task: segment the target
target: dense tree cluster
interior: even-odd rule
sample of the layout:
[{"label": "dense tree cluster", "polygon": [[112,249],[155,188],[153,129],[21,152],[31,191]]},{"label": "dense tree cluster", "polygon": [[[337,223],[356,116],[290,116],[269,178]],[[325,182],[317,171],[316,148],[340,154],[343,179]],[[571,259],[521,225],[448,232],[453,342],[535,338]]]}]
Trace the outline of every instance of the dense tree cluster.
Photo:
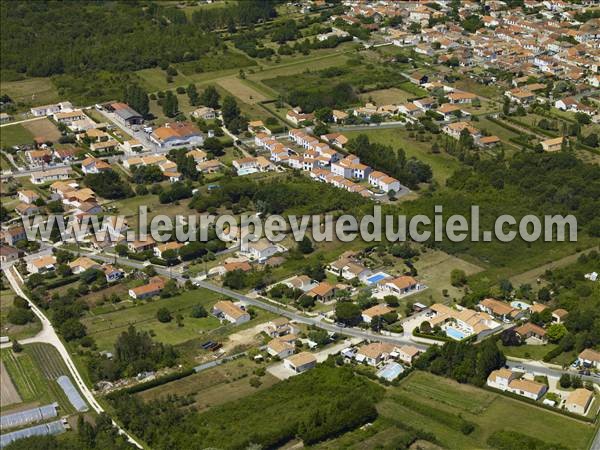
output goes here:
[{"label": "dense tree cluster", "polygon": [[109,170],[94,174],[87,174],[83,179],[83,183],[95,192],[99,196],[106,199],[114,199],[125,198],[134,194],[129,184],[120,177],[118,173],[113,170]]},{"label": "dense tree cluster", "polygon": [[155,342],[147,331],[137,331],[131,324],[128,329],[120,334],[115,343],[114,354],[112,360],[102,356],[93,357],[88,360],[88,367],[93,380],[108,380],[113,381],[123,377],[133,376],[143,371],[152,371],[162,367],[172,366],[177,360],[177,352],[172,346]]},{"label": "dense tree cluster", "polygon": [[191,22],[199,28],[209,30],[222,29],[226,28],[230,31],[235,31],[236,26],[245,26],[272,18],[276,17],[276,13],[275,6],[278,2],[274,0],[245,0],[245,1],[219,8],[201,8],[193,12]]},{"label": "dense tree cluster", "polygon": [[404,150],[400,149],[395,150],[388,146],[378,143],[370,142],[368,136],[361,134],[350,141],[347,145],[348,150],[360,157],[361,161],[376,170],[380,170],[397,179],[403,184],[413,189],[417,187],[419,183],[427,182],[431,181],[432,175],[431,167],[427,164],[414,158],[407,159]]},{"label": "dense tree cluster", "polygon": [[135,83],[126,87],[123,96],[123,101],[129,105],[133,109],[143,116],[147,116],[149,112],[149,100],[148,95],[145,90]]},{"label": "dense tree cluster", "polygon": [[422,370],[427,370],[435,374],[445,376],[456,380],[462,383],[468,383],[480,386],[484,385],[489,374],[493,371],[504,366],[506,359],[503,354],[498,348],[494,339],[488,339],[476,345],[457,342],[448,342],[442,346],[430,346],[415,363],[415,367]]},{"label": "dense tree cluster", "polygon": [[313,444],[338,435],[374,420],[378,416],[374,405],[383,396],[383,389],[365,378],[354,375],[347,367],[336,368],[326,363],[306,373],[286,380],[258,393],[215,407],[201,414],[191,411],[176,410],[173,399],[143,403],[139,398],[125,395],[116,399],[113,404],[122,423],[154,448],[202,448],[213,447],[242,449],[256,443],[264,448],[279,447],[295,437],[302,439],[307,444]]}]

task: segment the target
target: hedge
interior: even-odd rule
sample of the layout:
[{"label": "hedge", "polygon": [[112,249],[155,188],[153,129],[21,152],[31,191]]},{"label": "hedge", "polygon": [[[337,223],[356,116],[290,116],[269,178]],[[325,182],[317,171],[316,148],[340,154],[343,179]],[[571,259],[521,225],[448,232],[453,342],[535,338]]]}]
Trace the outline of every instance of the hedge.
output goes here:
[{"label": "hedge", "polygon": [[432,340],[436,340],[444,342],[455,342],[455,340],[447,336],[437,336],[416,331],[416,327],[413,331],[413,336],[418,337],[424,338]]},{"label": "hedge", "polygon": [[48,289],[52,289],[67,285],[75,282],[79,280],[80,279],[79,275],[70,275],[72,276],[62,278],[51,282],[45,283],[45,287]]}]

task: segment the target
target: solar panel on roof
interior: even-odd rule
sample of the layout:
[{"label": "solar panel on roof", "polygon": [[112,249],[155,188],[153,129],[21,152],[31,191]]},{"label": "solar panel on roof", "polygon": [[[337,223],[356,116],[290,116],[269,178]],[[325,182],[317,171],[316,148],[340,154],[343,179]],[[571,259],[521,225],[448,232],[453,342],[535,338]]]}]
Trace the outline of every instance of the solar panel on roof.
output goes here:
[{"label": "solar panel on roof", "polygon": [[56,402],[52,404],[46,405],[39,407],[12,413],[0,416],[0,429],[12,428],[22,426],[31,423],[49,419],[57,416],[57,409],[58,405]]},{"label": "solar panel on roof", "polygon": [[38,425],[24,429],[1,435],[0,436],[0,449],[19,439],[27,438],[32,436],[53,435],[59,434],[65,431],[66,429],[62,422],[60,420],[49,423]]},{"label": "solar panel on roof", "polygon": [[82,412],[88,410],[88,407],[78,391],[73,384],[71,380],[68,376],[63,375],[58,378],[57,381],[60,386],[63,390],[67,396],[70,402],[75,408],[78,411]]}]

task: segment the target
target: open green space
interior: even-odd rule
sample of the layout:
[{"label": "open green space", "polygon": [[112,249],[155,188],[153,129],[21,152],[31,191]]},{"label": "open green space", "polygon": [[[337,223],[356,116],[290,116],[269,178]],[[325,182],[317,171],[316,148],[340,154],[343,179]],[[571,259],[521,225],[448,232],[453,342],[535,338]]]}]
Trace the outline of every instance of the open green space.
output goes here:
[{"label": "open green space", "polygon": [[536,345],[505,346],[499,341],[499,347],[503,352],[507,356],[518,358],[536,360],[541,361],[546,354],[558,346],[554,344]]},{"label": "open green space", "polygon": [[30,131],[21,124],[12,124],[14,125],[4,126],[0,128],[0,147],[10,147],[20,145],[28,144],[32,144],[34,136]]},{"label": "open green space", "polygon": [[[388,390],[385,398],[378,406],[380,414],[391,419],[397,418],[414,427],[434,434],[442,446],[449,448],[486,448],[488,439],[495,431],[508,430],[524,434],[546,442],[560,444],[568,448],[578,449],[587,448],[594,433],[594,426],[529,404],[469,385],[462,385],[454,381],[423,372],[414,372],[397,387]],[[453,418],[459,416],[475,425],[473,432],[467,435],[452,427],[450,422],[442,421],[442,417]],[[420,407],[411,409],[393,399],[397,395],[417,403]],[[432,414],[422,413],[428,409],[432,410]]]},{"label": "open green space", "polygon": [[349,138],[362,134],[368,135],[370,141],[392,146],[395,149],[403,149],[408,157],[414,157],[430,165],[433,172],[433,178],[443,186],[446,180],[454,171],[460,167],[460,163],[451,156],[444,153],[435,154],[431,152],[432,142],[422,142],[410,137],[410,132],[402,128],[388,128],[386,129],[379,129],[355,131],[344,131],[343,134]]},{"label": "open green space", "polygon": [[0,93],[8,95],[14,102],[22,103],[28,105],[42,105],[60,101],[60,98],[56,87],[53,83],[50,78],[24,78],[26,79],[11,81],[0,81]]},{"label": "open green space", "polygon": [[[190,317],[190,313],[193,306],[201,304],[208,310],[221,297],[209,290],[200,289],[185,292],[172,298],[144,301],[139,302],[122,310],[96,315],[87,315],[82,321],[100,349],[105,350],[112,350],[114,342],[120,333],[126,330],[130,324],[135,325],[136,329],[142,331],[152,331],[157,341],[169,344],[179,344],[199,336],[201,332],[219,327],[219,321],[215,317],[195,318]],[[183,326],[178,326],[176,319],[166,323],[159,322],[156,317],[156,312],[163,307],[167,308],[174,318],[177,314],[183,315]]]},{"label": "open green space", "polygon": [[14,292],[7,289],[0,291],[0,319],[1,329],[0,334],[3,336],[8,336],[9,338],[18,340],[34,336],[41,330],[41,323],[35,315],[34,321],[23,325],[15,325],[9,322],[7,318],[9,312],[13,304]]}]

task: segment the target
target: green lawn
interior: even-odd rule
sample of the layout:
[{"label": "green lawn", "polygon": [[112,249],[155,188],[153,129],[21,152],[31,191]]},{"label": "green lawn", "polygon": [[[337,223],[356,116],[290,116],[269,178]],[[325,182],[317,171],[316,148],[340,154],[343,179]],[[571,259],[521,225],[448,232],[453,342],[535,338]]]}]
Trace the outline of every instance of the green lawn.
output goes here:
[{"label": "green lawn", "polygon": [[69,375],[68,370],[57,350],[49,344],[36,343],[24,346],[23,352],[16,354],[11,350],[2,350],[0,354],[3,361],[19,394],[24,402],[36,402],[39,406],[56,401],[59,403],[61,415],[73,413],[74,409],[56,380],[60,375]]},{"label": "green lawn", "polygon": [[28,323],[24,325],[15,325],[8,322],[7,317],[9,311],[13,304],[14,294],[12,290],[2,290],[0,293],[0,313],[1,335],[11,337],[9,338],[19,340],[36,335],[41,329],[41,323],[36,316],[33,322]]},{"label": "green lawn", "polygon": [[532,345],[510,346],[506,347],[499,343],[499,348],[503,351],[505,355],[517,358],[529,359],[538,360],[542,360],[545,355],[556,347],[556,344],[536,345]]},{"label": "green lawn", "polygon": [[10,147],[18,145],[29,144],[33,143],[34,135],[21,124],[16,124],[12,125],[6,126],[0,128],[0,147]]},{"label": "green lawn", "polygon": [[[490,435],[499,430],[509,430],[528,435],[549,443],[557,443],[573,449],[587,448],[594,433],[593,426],[502,395],[467,385],[462,385],[451,380],[439,377],[423,372],[415,372],[397,387],[389,389],[385,399],[380,403],[378,409],[385,418],[396,419],[416,428],[433,433],[445,448],[475,449],[487,447],[486,442]],[[467,436],[432,417],[408,408],[394,401],[394,395],[404,396],[433,411],[444,412],[449,416],[460,416],[464,419],[475,424],[475,430]]]},{"label": "green lawn", "polygon": [[371,141],[391,146],[395,149],[403,149],[406,153],[407,157],[414,157],[430,165],[432,169],[434,179],[443,186],[447,178],[456,170],[460,167],[460,163],[452,157],[444,153],[435,154],[431,153],[432,142],[420,142],[409,137],[409,132],[403,129],[396,128],[390,129],[369,130],[357,131],[345,131],[344,133],[349,139],[363,133],[367,135]]},{"label": "green lawn", "polygon": [[[221,297],[217,294],[203,289],[197,290],[187,291],[180,295],[171,298],[143,301],[138,305],[132,306],[120,311],[115,311],[97,315],[87,315],[82,321],[100,349],[105,350],[111,350],[116,339],[131,323],[139,330],[145,330],[155,332],[155,339],[161,342],[176,345],[198,337],[201,333],[219,327],[219,321],[211,315],[205,318],[191,318],[190,314],[192,307],[197,304],[202,304],[208,310]],[[167,307],[174,317],[178,314],[184,315],[183,326],[179,328],[175,319],[167,323],[161,323],[156,318],[157,309]]]}]

